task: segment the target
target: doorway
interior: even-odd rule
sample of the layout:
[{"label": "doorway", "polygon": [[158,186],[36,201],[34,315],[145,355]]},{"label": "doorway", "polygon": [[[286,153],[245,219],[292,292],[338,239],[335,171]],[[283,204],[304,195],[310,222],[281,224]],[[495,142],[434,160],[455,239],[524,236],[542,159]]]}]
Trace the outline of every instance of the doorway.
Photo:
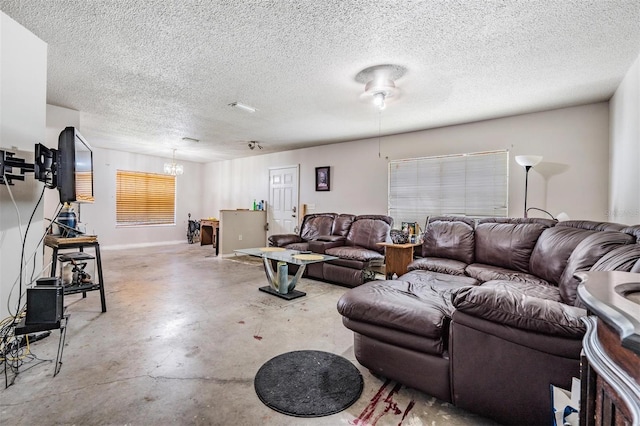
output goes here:
[{"label": "doorway", "polygon": [[270,223],[268,235],[273,235],[297,233],[298,222],[299,188],[299,165],[293,166],[269,168],[269,206],[271,207],[268,211],[270,215],[268,222]]}]

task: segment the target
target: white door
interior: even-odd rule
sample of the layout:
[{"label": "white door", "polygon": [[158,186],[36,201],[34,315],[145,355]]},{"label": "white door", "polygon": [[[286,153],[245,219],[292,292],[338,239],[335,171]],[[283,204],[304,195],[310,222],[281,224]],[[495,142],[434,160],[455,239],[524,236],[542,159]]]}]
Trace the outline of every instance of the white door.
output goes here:
[{"label": "white door", "polygon": [[270,215],[269,224],[269,235],[296,233],[298,224],[298,207],[299,165],[269,169],[269,207],[268,211]]}]

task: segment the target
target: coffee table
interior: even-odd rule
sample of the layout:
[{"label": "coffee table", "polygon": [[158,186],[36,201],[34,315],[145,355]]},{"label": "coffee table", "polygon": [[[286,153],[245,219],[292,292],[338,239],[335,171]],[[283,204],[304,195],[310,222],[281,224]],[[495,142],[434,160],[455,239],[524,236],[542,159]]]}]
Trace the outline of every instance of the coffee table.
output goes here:
[{"label": "coffee table", "polygon": [[[260,248],[236,249],[234,252],[262,258],[269,286],[259,287],[259,290],[282,298],[288,300],[298,298],[306,295],[306,293],[295,290],[295,286],[302,275],[308,264],[321,262],[338,259],[338,257],[315,253],[303,252],[276,247],[264,247]],[[288,271],[289,264],[300,266],[293,277],[289,280]],[[277,266],[276,270],[273,269],[272,261],[276,262]]]}]

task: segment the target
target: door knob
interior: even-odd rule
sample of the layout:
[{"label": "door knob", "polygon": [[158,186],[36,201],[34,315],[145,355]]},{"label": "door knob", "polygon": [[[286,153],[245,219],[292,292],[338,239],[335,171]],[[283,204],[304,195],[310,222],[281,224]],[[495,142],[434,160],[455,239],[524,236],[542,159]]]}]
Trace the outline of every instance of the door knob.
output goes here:
[{"label": "door knob", "polygon": [[291,214],[293,215],[291,216],[295,218],[297,216],[295,214]]},{"label": "door knob", "polygon": [[296,210],[296,207],[294,207],[296,206],[292,207],[292,212],[294,212],[295,214]]}]

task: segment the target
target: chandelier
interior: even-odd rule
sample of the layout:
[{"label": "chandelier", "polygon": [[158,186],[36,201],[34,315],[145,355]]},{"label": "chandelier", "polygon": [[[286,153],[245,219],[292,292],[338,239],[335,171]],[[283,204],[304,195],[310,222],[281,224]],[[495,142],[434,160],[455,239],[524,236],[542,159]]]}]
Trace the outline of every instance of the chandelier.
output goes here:
[{"label": "chandelier", "polygon": [[172,163],[164,163],[164,174],[168,174],[173,176],[182,175],[184,171],[184,169],[183,165],[175,163],[175,155],[176,149],[173,149]]}]

